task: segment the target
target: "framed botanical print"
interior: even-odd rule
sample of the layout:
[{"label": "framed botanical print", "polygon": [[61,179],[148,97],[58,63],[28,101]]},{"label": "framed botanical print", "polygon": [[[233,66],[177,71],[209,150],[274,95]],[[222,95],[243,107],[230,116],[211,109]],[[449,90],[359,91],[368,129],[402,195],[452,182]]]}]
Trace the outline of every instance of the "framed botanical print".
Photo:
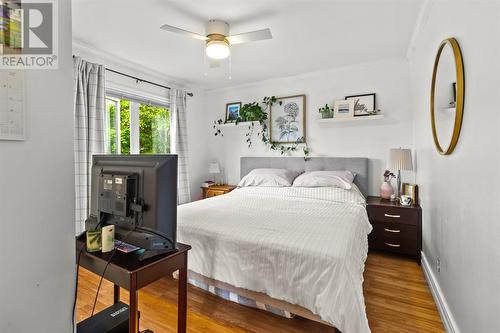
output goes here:
[{"label": "framed botanical print", "polygon": [[370,93],[372,94],[354,95],[345,97],[346,100],[354,100],[355,105],[354,106],[354,116],[364,116],[372,114],[376,109],[376,102],[375,93]]},{"label": "framed botanical print", "polygon": [[242,104],[241,102],[235,102],[231,103],[227,103],[226,106],[226,118],[225,122],[228,123],[235,122],[239,115],[239,112],[241,108]]},{"label": "framed botanical print", "polygon": [[302,143],[306,142],[305,123],[306,101],[306,95],[296,95],[294,96],[283,97],[277,98],[276,102],[270,108],[270,141],[273,143]]}]

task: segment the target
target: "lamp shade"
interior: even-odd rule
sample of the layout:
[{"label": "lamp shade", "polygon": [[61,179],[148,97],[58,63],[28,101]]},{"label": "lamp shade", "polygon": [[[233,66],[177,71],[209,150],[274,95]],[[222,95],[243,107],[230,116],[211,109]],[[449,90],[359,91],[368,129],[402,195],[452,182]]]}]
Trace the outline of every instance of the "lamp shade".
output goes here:
[{"label": "lamp shade", "polygon": [[390,166],[389,166],[391,170],[413,170],[411,150],[409,149],[396,148],[390,150],[390,158],[389,160]]},{"label": "lamp shade", "polygon": [[213,162],[209,164],[209,168],[208,172],[211,174],[216,174],[220,173],[220,168],[218,163],[217,162]]}]

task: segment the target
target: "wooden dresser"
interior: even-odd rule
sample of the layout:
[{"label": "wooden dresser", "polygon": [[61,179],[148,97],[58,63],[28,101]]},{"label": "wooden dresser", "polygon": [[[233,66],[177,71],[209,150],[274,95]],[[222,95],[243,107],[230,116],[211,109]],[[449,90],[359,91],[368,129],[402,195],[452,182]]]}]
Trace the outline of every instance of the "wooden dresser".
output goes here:
[{"label": "wooden dresser", "polygon": [[370,222],[373,226],[373,230],[369,236],[369,248],[372,250],[377,250],[410,256],[416,259],[420,263],[422,244],[422,216],[420,205],[414,205],[403,207],[398,203],[376,197],[367,197],[367,211]]},{"label": "wooden dresser", "polygon": [[232,185],[213,185],[209,187],[202,187],[201,186],[203,199],[216,196],[225,194],[230,192],[236,188],[238,186]]}]

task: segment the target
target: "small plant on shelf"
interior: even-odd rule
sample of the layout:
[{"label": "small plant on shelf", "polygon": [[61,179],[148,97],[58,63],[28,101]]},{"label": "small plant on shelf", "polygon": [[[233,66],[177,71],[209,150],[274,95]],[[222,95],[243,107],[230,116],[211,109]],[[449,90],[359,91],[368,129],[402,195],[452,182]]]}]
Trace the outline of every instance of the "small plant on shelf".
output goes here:
[{"label": "small plant on shelf", "polygon": [[325,106],[320,108],[319,109],[319,113],[320,113],[322,118],[324,119],[328,118],[332,118],[333,116],[333,110],[327,105],[329,104],[325,104]]}]

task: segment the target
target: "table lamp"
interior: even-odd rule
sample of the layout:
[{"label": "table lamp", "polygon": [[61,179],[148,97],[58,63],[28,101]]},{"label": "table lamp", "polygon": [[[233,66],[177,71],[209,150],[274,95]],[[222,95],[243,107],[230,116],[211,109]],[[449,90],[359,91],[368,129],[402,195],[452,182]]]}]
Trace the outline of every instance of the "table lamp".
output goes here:
[{"label": "table lamp", "polygon": [[209,164],[209,174],[213,175],[212,180],[217,184],[215,177],[216,174],[220,174],[220,168],[218,163],[217,162],[213,162]]},{"label": "table lamp", "polygon": [[405,170],[409,171],[413,170],[411,151],[411,149],[394,148],[390,150],[390,157],[389,161],[391,170],[398,170],[397,179],[397,196],[399,199],[401,192],[401,170]]}]

